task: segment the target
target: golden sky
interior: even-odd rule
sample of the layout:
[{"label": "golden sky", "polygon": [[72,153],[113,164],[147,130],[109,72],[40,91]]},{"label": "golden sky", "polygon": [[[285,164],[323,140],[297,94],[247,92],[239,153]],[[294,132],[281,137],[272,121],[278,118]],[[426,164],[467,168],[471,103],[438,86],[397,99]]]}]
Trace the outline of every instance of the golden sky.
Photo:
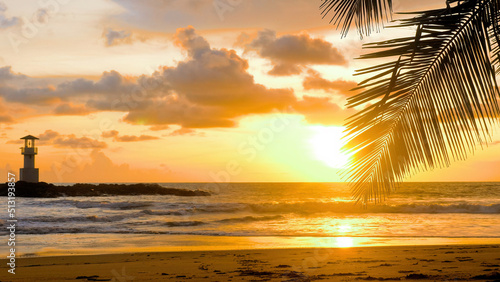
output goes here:
[{"label": "golden sky", "polygon": [[[39,137],[37,163],[42,181],[57,182],[275,181],[342,181],[341,172],[349,158],[340,152],[343,120],[358,110],[345,108],[346,97],[357,93],[350,91],[361,78],[352,76],[354,70],[375,63],[355,60],[362,52],[362,43],[388,38],[403,31],[386,30],[362,41],[354,31],[344,38],[320,16],[319,2],[307,0],[206,0],[122,1],[100,0],[92,1],[62,0],[22,2],[0,0],[0,98],[0,173],[17,172],[22,163],[19,138],[29,134]],[[500,181],[500,136],[497,132],[490,147],[478,152],[467,161],[453,164],[451,168],[422,173],[411,177],[411,181]],[[427,1],[395,1],[395,11],[438,7],[443,3]]]}]

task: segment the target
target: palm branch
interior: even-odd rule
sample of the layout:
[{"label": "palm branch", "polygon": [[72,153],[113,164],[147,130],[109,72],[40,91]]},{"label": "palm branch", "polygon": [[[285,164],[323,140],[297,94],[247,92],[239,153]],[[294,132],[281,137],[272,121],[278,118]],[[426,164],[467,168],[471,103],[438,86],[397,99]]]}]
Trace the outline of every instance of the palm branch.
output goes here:
[{"label": "palm branch", "polygon": [[[404,178],[419,171],[449,166],[452,160],[465,160],[479,146],[484,146],[490,138],[492,128],[496,125],[500,115],[499,104],[499,93],[495,75],[500,59],[499,42],[499,14],[500,0],[470,0],[461,2],[449,0],[446,8],[413,13],[413,17],[399,21],[397,27],[413,27],[416,31],[414,36],[405,37],[368,44],[364,47],[376,51],[361,57],[365,59],[376,58],[395,58],[389,62],[359,70],[357,74],[372,74],[372,77],[361,82],[358,87],[366,90],[348,99],[348,107],[369,105],[346,122],[347,140],[346,150],[353,154],[353,160],[348,170],[348,180],[354,183],[352,192],[359,202],[382,201]],[[344,15],[346,21],[352,15]]]},{"label": "palm branch", "polygon": [[346,35],[349,29],[353,24],[356,26],[360,36],[366,35],[368,36],[373,31],[378,31],[380,26],[384,21],[388,21],[392,12],[392,0],[322,0],[323,2],[320,7],[323,18],[329,15],[333,16],[329,22],[341,28],[342,37]]}]

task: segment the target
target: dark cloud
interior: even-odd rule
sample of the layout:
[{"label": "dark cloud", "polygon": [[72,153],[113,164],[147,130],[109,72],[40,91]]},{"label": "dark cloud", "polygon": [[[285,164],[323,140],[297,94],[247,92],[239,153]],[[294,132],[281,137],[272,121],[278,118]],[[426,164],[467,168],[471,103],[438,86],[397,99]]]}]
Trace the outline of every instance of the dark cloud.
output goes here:
[{"label": "dark cloud", "polygon": [[110,28],[107,28],[103,33],[103,37],[105,41],[106,46],[111,46],[130,43],[132,42],[131,37],[131,33],[127,31],[123,30],[114,30]]},{"label": "dark cloud", "polygon": [[54,114],[59,115],[86,115],[92,112],[83,105],[74,105],[70,103],[63,103],[55,108],[53,112]]},{"label": "dark cloud", "polygon": [[7,86],[0,86],[0,95],[2,95],[7,102],[14,102],[26,104],[39,105],[52,105],[61,102],[61,97],[54,92],[54,88],[50,87],[24,88],[18,88]]},{"label": "dark cloud", "polygon": [[[139,87],[133,79],[129,79],[124,77],[116,71],[104,72],[98,81],[94,81],[82,78],[63,82],[56,86],[48,85],[41,85],[33,87],[26,87],[22,88],[4,83],[4,85],[0,85],[0,97],[4,97],[7,102],[14,102],[32,105],[51,105],[80,98],[84,98],[90,106],[100,110],[101,103],[109,104],[114,100],[134,93]],[[12,76],[13,74],[9,67],[0,69],[0,78],[1,80],[2,69],[5,77]],[[16,77],[27,77],[16,73]],[[104,108],[109,108],[109,106],[104,106]]]},{"label": "dark cloud", "polygon": [[39,135],[39,139],[43,140],[41,141],[47,141],[55,139],[55,138],[60,136],[60,134],[59,133],[52,130],[46,130],[45,132]]},{"label": "dark cloud", "polygon": [[[40,134],[37,136],[40,140],[38,142],[39,145],[52,146],[59,148],[87,149],[102,149],[107,147],[107,143],[86,137],[76,137],[74,134],[64,135],[52,130],[46,130],[45,132]],[[12,140],[7,142],[7,144],[22,144],[24,140]]]},{"label": "dark cloud", "polygon": [[138,136],[128,135],[119,136],[119,132],[115,130],[110,130],[112,131],[107,131],[103,132],[101,136],[104,138],[113,138],[114,141],[119,142],[135,142],[142,141],[155,140],[159,139],[159,137],[147,135],[142,135]]},{"label": "dark cloud", "polygon": [[12,123],[14,123],[14,119],[11,116],[7,115],[0,114],[0,124],[3,123],[7,124]]},{"label": "dark cloud", "polygon": [[4,2],[0,2],[0,29],[5,29],[16,25],[20,23],[20,19],[17,17],[8,17],[6,14],[7,9],[8,9],[5,3]]},{"label": "dark cloud", "polygon": [[256,51],[262,57],[269,59],[273,64],[273,69],[268,73],[272,75],[284,75],[299,74],[304,66],[313,65],[346,65],[347,61],[337,48],[334,47],[331,43],[321,39],[315,38],[311,38],[308,34],[276,36],[276,32],[271,30],[259,31],[257,38],[245,46],[247,51]]},{"label": "dark cloud", "polygon": [[356,87],[357,83],[353,81],[348,81],[340,79],[334,80],[332,81],[322,78],[320,74],[313,70],[308,70],[308,76],[304,79],[303,84],[304,89],[309,90],[313,89],[317,89],[326,91],[335,90],[339,94],[346,96],[352,96],[360,92],[360,90],[350,91],[352,89]]},{"label": "dark cloud", "polygon": [[19,79],[23,79],[28,77],[26,75],[14,73],[11,66],[0,67],[0,82],[4,82],[8,80]]},{"label": "dark cloud", "polygon": [[60,148],[67,148],[90,149],[98,149],[107,148],[107,143],[103,142],[93,139],[86,137],[77,137],[73,134],[66,135],[62,135],[59,133],[51,130],[47,130],[38,136],[39,140],[40,138],[39,144],[44,145],[49,145]]}]

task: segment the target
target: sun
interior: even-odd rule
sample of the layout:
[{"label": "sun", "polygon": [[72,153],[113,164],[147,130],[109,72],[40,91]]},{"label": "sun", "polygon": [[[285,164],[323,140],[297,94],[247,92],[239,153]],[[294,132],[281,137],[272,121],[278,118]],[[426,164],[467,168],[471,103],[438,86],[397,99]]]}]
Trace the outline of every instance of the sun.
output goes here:
[{"label": "sun", "polygon": [[331,127],[319,126],[311,126],[313,134],[309,141],[315,158],[323,162],[328,166],[334,168],[344,168],[348,164],[349,160],[349,156],[340,151],[345,142],[340,139],[343,135],[344,127],[329,126]]}]

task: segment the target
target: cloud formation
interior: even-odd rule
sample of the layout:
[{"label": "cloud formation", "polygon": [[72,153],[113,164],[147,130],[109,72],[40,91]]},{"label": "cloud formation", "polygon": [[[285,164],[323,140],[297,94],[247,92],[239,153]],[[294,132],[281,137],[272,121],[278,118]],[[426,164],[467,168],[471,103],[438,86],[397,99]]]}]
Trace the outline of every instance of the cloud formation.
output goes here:
[{"label": "cloud formation", "polygon": [[5,29],[16,25],[20,23],[20,21],[18,17],[8,17],[6,14],[7,9],[8,9],[5,3],[4,2],[0,2],[0,29]]},{"label": "cloud formation", "polygon": [[71,103],[64,103],[59,105],[54,109],[53,113],[56,115],[86,115],[90,113],[91,111],[83,105],[74,105]]},{"label": "cloud formation", "polygon": [[[108,105],[113,101],[121,97],[134,93],[139,87],[133,79],[125,78],[119,73],[115,71],[104,72],[98,81],[80,78],[63,82],[56,86],[44,84],[21,74],[12,73],[11,66],[0,68],[0,97],[2,97],[8,102],[14,102],[23,104],[44,106],[58,104],[61,108],[54,110],[61,112],[75,110],[69,104],[61,107],[60,103],[66,103],[80,99],[86,101],[87,105],[96,109],[100,109],[99,105],[103,102]],[[14,83],[16,79],[24,79],[27,86],[23,87],[19,87]],[[110,108],[105,105],[104,108]],[[1,78],[5,78],[4,82]]]},{"label": "cloud formation", "polygon": [[[187,58],[173,66],[161,68],[151,75],[144,75],[137,77],[127,77],[115,71],[104,72],[97,80],[82,78],[64,81],[54,85],[19,74],[14,73],[10,67],[0,68],[0,95],[6,102],[45,107],[52,107],[52,113],[58,115],[85,115],[92,112],[105,111],[117,111],[127,113],[122,120],[131,124],[148,125],[153,129],[164,129],[171,125],[178,125],[183,129],[177,132],[186,134],[188,129],[223,127],[235,127],[240,119],[249,115],[271,113],[276,110],[298,107],[307,115],[313,114],[305,109],[304,102],[298,101],[292,88],[270,88],[255,82],[254,78],[248,71],[249,66],[247,60],[243,59],[233,50],[212,48],[205,38],[197,34],[192,26],[178,29],[174,37],[174,43],[186,53]],[[291,36],[291,42],[312,44],[311,50],[318,50],[333,53],[321,59],[305,51],[296,59],[283,54],[275,57],[288,62],[300,64],[317,63],[333,63],[337,58],[330,44],[318,39],[313,39],[306,36]],[[333,106],[331,100],[315,100],[315,104],[324,103],[325,108],[329,107],[334,110],[343,110],[339,107]],[[145,140],[148,136],[130,137],[121,140],[136,141]],[[285,42],[290,42],[285,36],[276,39],[273,44],[279,46],[283,37]],[[23,83],[13,83],[17,79],[23,79]],[[310,50],[298,46],[296,50]],[[6,78],[1,82],[2,77]]]},{"label": "cloud formation", "polygon": [[353,81],[348,81],[340,79],[334,80],[333,81],[322,78],[319,73],[311,69],[308,71],[308,75],[303,82],[303,86],[305,90],[309,90],[313,89],[322,90],[326,92],[333,90],[339,94],[347,97],[352,96],[360,92],[359,90],[353,91],[349,91],[356,87],[357,83]]},{"label": "cloud formation", "polygon": [[0,83],[5,83],[7,80],[24,79],[28,77],[26,75],[14,73],[11,66],[0,67]]},{"label": "cloud formation", "polygon": [[147,135],[133,136],[135,135],[125,135],[119,136],[119,132],[115,130],[110,130],[112,131],[107,131],[103,132],[101,136],[104,138],[113,138],[114,141],[119,142],[135,142],[142,141],[155,140],[160,139],[159,137]]},{"label": "cloud formation", "polygon": [[107,147],[107,143],[86,137],[76,137],[74,134],[64,135],[52,130],[47,130],[38,136],[41,145],[51,145],[58,148],[65,148],[88,149],[102,149]]},{"label": "cloud formation", "polygon": [[167,67],[155,74],[155,79],[162,81],[159,85],[163,85],[164,95],[155,103],[151,103],[145,107],[132,111],[126,116],[125,120],[132,123],[159,124],[178,124],[185,128],[232,127],[236,124],[235,119],[244,115],[268,113],[277,108],[281,108],[295,101],[295,97],[291,89],[270,89],[260,84],[255,83],[253,76],[248,73],[248,62],[237,55],[234,50],[220,49],[213,49],[203,37],[197,35],[193,27],[179,28],[175,36],[176,44],[185,50],[189,58],[174,67]]},{"label": "cloud formation", "polygon": [[14,120],[11,116],[7,115],[0,114],[0,124],[4,123],[6,124],[15,122],[14,121]]},{"label": "cloud formation", "polygon": [[330,42],[317,38],[311,38],[308,34],[292,35],[285,35],[277,38],[276,32],[271,30],[259,31],[257,38],[245,46],[247,51],[256,51],[261,57],[269,59],[272,63],[273,67],[269,72],[270,75],[283,76],[297,74],[301,73],[304,67],[310,65],[346,65],[347,61],[337,48],[334,47]]},{"label": "cloud formation", "polygon": [[179,136],[183,135],[198,136],[205,136],[203,132],[201,133],[197,133],[195,130],[187,128],[182,128],[175,130],[167,135],[169,136]]},{"label": "cloud formation", "polygon": [[123,30],[114,30],[110,28],[107,28],[103,33],[103,37],[105,41],[106,46],[112,46],[116,45],[121,44],[131,43],[131,33],[127,31]]}]

